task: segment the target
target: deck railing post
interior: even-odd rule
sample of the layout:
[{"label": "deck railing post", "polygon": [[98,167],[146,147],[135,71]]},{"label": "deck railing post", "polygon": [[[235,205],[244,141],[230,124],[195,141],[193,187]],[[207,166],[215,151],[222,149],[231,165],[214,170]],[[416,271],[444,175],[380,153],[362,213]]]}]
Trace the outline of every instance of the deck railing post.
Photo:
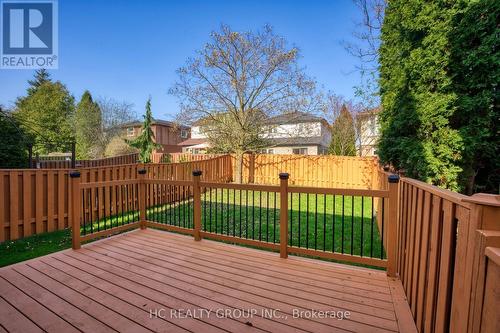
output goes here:
[{"label": "deck railing post", "polygon": [[140,225],[140,229],[146,229],[146,196],[147,196],[145,179],[146,173],[146,168],[142,168],[138,170],[139,190],[139,198],[138,196],[139,204],[139,211]]},{"label": "deck railing post", "polygon": [[397,232],[398,214],[399,192],[399,176],[394,174],[388,176],[389,193],[389,201],[388,214],[386,251],[387,255],[387,275],[390,277],[396,277],[397,247]]},{"label": "deck railing post", "polygon": [[80,171],[73,171],[69,173],[71,184],[72,209],[72,248],[75,250],[80,249],[81,245],[80,236],[80,218],[81,214],[80,209],[81,200],[80,185]]},{"label": "deck railing post", "polygon": [[289,173],[279,173],[280,183],[280,242],[280,258],[287,258],[288,254],[287,248],[288,246],[287,241],[288,243],[288,185]]},{"label": "deck railing post", "polygon": [[195,241],[201,241],[201,234],[200,236],[201,229],[201,197],[200,178],[203,171],[197,170],[192,172],[193,178],[193,211],[194,233],[194,237]]}]

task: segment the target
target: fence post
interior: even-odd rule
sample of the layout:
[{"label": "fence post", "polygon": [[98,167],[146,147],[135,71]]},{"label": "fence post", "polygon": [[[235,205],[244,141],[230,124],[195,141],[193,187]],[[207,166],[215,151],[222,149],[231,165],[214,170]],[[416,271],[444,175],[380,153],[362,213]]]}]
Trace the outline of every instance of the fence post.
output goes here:
[{"label": "fence post", "polygon": [[147,198],[146,185],[145,181],[146,169],[144,168],[138,170],[139,190],[139,200],[140,222],[140,229],[146,229],[146,196]]},{"label": "fence post", "polygon": [[288,237],[288,185],[289,173],[279,173],[280,183],[280,258],[287,258],[288,254],[287,249],[288,243],[287,245]]},{"label": "fence post", "polygon": [[201,232],[201,199],[200,178],[201,174],[202,176],[202,171],[198,170],[192,171],[193,179],[193,211],[194,233],[194,238],[196,242],[201,240],[200,230]]},{"label": "fence post", "polygon": [[389,190],[388,224],[387,225],[387,244],[386,248],[387,256],[387,275],[390,277],[396,277],[397,247],[397,232],[398,214],[399,192],[399,176],[394,174],[388,176]]},{"label": "fence post", "polygon": [[71,184],[72,210],[72,248],[75,250],[80,249],[81,245],[80,236],[80,213],[81,215],[80,208],[81,197],[80,188],[80,171],[71,171],[69,174],[71,180]]}]

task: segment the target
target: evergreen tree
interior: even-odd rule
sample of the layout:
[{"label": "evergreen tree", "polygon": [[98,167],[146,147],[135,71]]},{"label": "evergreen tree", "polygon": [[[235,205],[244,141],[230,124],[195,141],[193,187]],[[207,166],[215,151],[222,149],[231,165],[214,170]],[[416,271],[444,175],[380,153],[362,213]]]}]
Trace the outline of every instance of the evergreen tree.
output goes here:
[{"label": "evergreen tree", "polygon": [[76,155],[77,159],[93,159],[103,157],[104,147],[102,143],[102,119],[101,110],[98,104],[94,102],[89,91],[85,91],[81,98],[81,99],[76,108],[75,117]]},{"label": "evergreen tree", "polygon": [[46,69],[43,68],[35,71],[34,79],[32,80],[28,80],[28,82],[30,86],[28,89],[28,95],[30,95],[34,93],[38,87],[47,82],[51,82],[50,74],[48,73]]},{"label": "evergreen tree", "polygon": [[146,111],[144,117],[144,122],[142,127],[141,132],[137,138],[129,142],[130,146],[139,149],[139,158],[140,162],[145,163],[150,163],[153,150],[162,147],[154,142],[155,138],[151,126],[153,119],[151,111],[151,98],[149,98],[146,104]]},{"label": "evergreen tree", "polygon": [[20,127],[16,120],[9,114],[0,108],[0,168],[23,168],[28,166],[28,147],[30,140]]},{"label": "evergreen tree", "polygon": [[451,125],[450,120],[456,111],[457,95],[451,88],[451,80],[448,71],[450,64],[450,46],[447,38],[452,30],[451,22],[458,9],[455,2],[441,1],[395,0],[388,2],[381,36],[382,42],[380,49],[380,82],[382,101],[382,110],[380,114],[381,134],[378,150],[382,163],[391,163],[396,169],[404,169],[408,176],[424,180],[446,188],[459,189],[458,178],[461,171],[460,163],[463,147],[463,141],[458,130]]},{"label": "evergreen tree", "polygon": [[356,156],[356,136],[353,118],[346,105],[344,104],[341,109],[339,114],[335,120],[332,126],[332,138],[329,149],[329,153],[334,155],[347,156]]},{"label": "evergreen tree", "polygon": [[74,99],[65,86],[59,82],[52,82],[44,72],[38,71],[35,76],[35,80],[30,81],[30,86],[27,91],[27,96],[18,98],[16,104],[14,115],[25,132],[34,138],[34,152],[42,154],[53,152],[66,152],[70,149],[70,144],[74,139],[74,128],[73,124],[74,108]]},{"label": "evergreen tree", "polygon": [[500,27],[498,23],[500,15],[500,2],[493,0],[466,2],[463,7],[453,21],[450,37],[452,60],[450,67],[450,73],[453,80],[453,90],[458,94],[457,111],[452,119],[453,124],[458,128],[464,141],[464,148],[462,160],[460,164],[463,170],[459,180],[463,185],[465,193],[470,194],[474,192],[489,192],[498,193],[500,181],[500,108],[500,95],[498,91],[498,85],[500,81],[500,58],[499,45]]}]

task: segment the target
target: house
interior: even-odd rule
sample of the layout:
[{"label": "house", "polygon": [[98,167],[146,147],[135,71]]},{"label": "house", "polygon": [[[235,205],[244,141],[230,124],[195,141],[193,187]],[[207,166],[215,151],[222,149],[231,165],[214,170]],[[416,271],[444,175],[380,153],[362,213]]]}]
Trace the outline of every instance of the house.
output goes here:
[{"label": "house", "polygon": [[357,118],[359,130],[360,134],[359,135],[358,155],[363,156],[376,156],[376,145],[378,141],[380,133],[380,125],[378,119],[380,108],[374,108],[357,114]]},{"label": "house", "polygon": [[[172,122],[158,119],[153,119],[151,126],[155,138],[155,142],[161,145],[162,147],[154,152],[163,153],[168,153],[181,152],[182,148],[178,144],[183,141],[190,138],[190,128],[186,126],[177,124]],[[138,136],[141,132],[143,123],[139,121],[135,121],[121,125],[124,130],[124,135],[128,140],[132,140]]]},{"label": "house", "polygon": [[274,154],[290,154],[317,155],[326,154],[331,140],[331,133],[329,123],[323,118],[301,112],[292,112],[276,116],[269,119],[267,129],[267,134],[263,136],[270,140],[270,146],[262,151],[263,153]]},{"label": "house", "polygon": [[[273,154],[292,154],[315,155],[325,154],[332,138],[329,125],[325,119],[316,116],[301,112],[292,112],[269,118],[263,135],[269,142],[269,146],[259,151],[260,153]],[[184,141],[179,144],[183,152],[198,153],[204,153],[209,146],[208,140],[203,132],[203,125],[202,120],[194,123],[191,129],[191,138]]]}]

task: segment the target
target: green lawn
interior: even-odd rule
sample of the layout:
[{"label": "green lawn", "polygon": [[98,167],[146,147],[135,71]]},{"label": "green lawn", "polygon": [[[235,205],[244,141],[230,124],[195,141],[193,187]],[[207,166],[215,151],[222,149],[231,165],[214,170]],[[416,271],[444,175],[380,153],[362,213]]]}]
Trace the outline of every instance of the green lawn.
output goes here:
[{"label": "green lawn", "polygon": [[[289,244],[301,247],[359,255],[363,252],[363,256],[386,257],[381,248],[381,242],[375,217],[372,220],[372,198],[360,197],[324,195],[302,194],[294,194],[289,200]],[[265,241],[279,243],[280,194],[267,192],[222,190],[220,189],[207,192],[202,195],[202,228],[207,231]],[[54,232],[41,234],[14,241],[7,241],[0,244],[0,267],[66,249],[71,247],[71,234],[68,229]],[[189,228],[193,228],[193,199],[173,204],[160,205],[148,208],[146,217],[150,220]],[[140,220],[138,211],[132,211],[98,220],[81,228],[82,235]]]},{"label": "green lawn", "polygon": [[6,241],[0,244],[0,267],[41,256],[51,253],[66,249],[71,247],[71,233],[69,229],[64,230],[40,234],[13,241]]},{"label": "green lawn", "polygon": [[[292,208],[289,212],[289,244],[301,247],[359,255],[385,258],[385,254],[381,250],[381,243],[375,216],[372,220],[372,199],[368,197],[360,197],[304,194],[294,194],[289,203]],[[219,189],[202,194],[202,228],[207,231],[265,241],[279,243],[279,207],[280,197],[279,193],[275,193]],[[159,205],[148,209],[148,219],[154,221],[192,228],[193,204],[186,201],[172,205]]]}]

